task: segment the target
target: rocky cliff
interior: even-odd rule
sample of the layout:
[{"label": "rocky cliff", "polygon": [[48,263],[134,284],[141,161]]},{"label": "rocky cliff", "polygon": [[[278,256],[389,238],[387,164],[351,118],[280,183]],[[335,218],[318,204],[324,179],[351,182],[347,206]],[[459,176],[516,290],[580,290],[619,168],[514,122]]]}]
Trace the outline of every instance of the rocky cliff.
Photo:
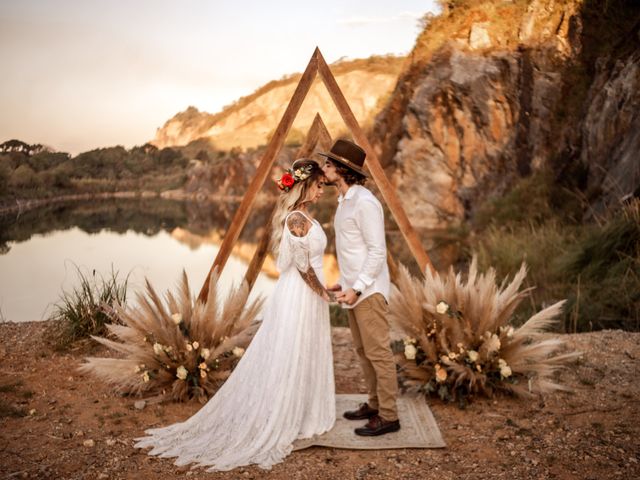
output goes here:
[{"label": "rocky cliff", "polygon": [[375,124],[374,142],[414,225],[427,228],[442,228],[472,218],[477,206],[489,197],[503,194],[517,179],[538,170],[552,171],[557,180],[580,190],[593,207],[638,194],[640,183],[640,8],[635,1],[604,2],[543,0],[470,2],[464,1],[447,2],[441,16],[429,18],[389,101]]},{"label": "rocky cliff", "polygon": [[[198,139],[208,139],[216,149],[228,150],[234,147],[251,148],[266,144],[270,138],[291,98],[300,78],[299,73],[279,81],[270,82],[248,97],[244,97],[217,114],[201,112],[193,106],[169,119],[158,131],[152,143],[160,148],[168,146],[182,146]],[[332,70],[356,117],[365,126],[371,126],[374,117],[381,109],[396,83],[404,58],[389,56],[342,62],[331,65]],[[344,131],[345,127],[323,84],[317,79],[308,94],[290,133],[289,140],[293,142],[303,141],[316,113],[320,112],[329,130],[335,137]]]}]

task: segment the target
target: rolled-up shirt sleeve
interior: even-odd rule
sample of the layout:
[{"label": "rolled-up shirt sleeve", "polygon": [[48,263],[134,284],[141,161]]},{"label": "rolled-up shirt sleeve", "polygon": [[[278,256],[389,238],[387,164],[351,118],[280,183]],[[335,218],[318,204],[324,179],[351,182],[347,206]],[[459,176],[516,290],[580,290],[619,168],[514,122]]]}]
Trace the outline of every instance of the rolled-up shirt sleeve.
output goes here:
[{"label": "rolled-up shirt sleeve", "polygon": [[375,279],[380,273],[386,261],[386,245],[384,225],[384,215],[380,205],[367,199],[363,199],[358,202],[355,214],[355,218],[363,237],[367,252],[367,255],[357,279],[352,286],[352,289],[362,291],[374,283]]}]

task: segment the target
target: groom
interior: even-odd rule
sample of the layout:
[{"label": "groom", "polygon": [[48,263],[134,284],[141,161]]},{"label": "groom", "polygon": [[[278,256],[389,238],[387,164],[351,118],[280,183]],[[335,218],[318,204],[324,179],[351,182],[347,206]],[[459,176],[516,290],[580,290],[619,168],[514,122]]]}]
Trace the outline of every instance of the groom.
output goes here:
[{"label": "groom", "polygon": [[363,167],[366,154],[358,145],[346,140],[337,140],[328,153],[320,153],[327,158],[323,168],[328,183],[336,186],[340,194],[334,221],[337,255],[340,272],[340,283],[328,289],[337,292],[336,298],[348,311],[349,324],[368,388],[368,402],[361,404],[357,410],[344,412],[344,417],[351,420],[369,419],[367,424],[354,430],[357,435],[374,436],[400,430],[396,401],[398,389],[395,364],[390,347],[387,300],[390,288],[390,277],[386,261],[387,255],[382,205],[364,185],[366,177]]}]

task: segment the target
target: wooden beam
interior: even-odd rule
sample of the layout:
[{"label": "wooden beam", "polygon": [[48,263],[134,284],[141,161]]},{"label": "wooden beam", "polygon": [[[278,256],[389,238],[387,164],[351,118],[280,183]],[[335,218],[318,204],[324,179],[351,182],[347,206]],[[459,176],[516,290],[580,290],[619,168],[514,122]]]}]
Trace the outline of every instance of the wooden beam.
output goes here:
[{"label": "wooden beam", "polygon": [[391,253],[390,249],[387,249],[387,264],[389,269],[390,275],[390,279],[392,283],[397,284],[397,281],[399,273],[397,262],[396,262]]},{"label": "wooden beam", "polygon": [[[245,275],[244,280],[247,282],[250,292],[253,287],[267,255],[272,235],[272,222],[277,206],[274,206],[264,230],[263,234]],[[332,142],[330,135],[320,115],[317,113],[307,134],[305,141],[296,154],[296,158],[307,157],[311,155],[318,144],[322,145],[323,148],[329,149]]]},{"label": "wooden beam", "polygon": [[254,177],[227,231],[219,251],[199,293],[198,300],[202,302],[206,301],[209,288],[209,280],[212,272],[217,266],[219,273],[223,270],[227,260],[247,220],[252,206],[269,173],[277,155],[281,149],[300,108],[317,74],[317,59],[320,51],[316,48],[272,137]]},{"label": "wooden beam", "polygon": [[259,243],[245,274],[244,280],[247,284],[250,292],[254,285],[258,275],[261,270],[268,252],[272,236],[272,221],[277,208],[275,205],[270,214]]},{"label": "wooden beam", "polygon": [[297,152],[297,158],[306,157],[311,157],[316,147],[320,145],[328,150],[331,146],[332,140],[327,128],[318,112],[315,116],[304,143]]},{"label": "wooden beam", "polygon": [[317,48],[315,54],[317,61],[318,72],[345,123],[353,135],[355,142],[365,150],[367,155],[365,163],[389,208],[422,272],[428,267],[435,271],[430,259],[423,247],[404,210],[398,198],[381,165],[377,155],[355,117],[320,51]]}]

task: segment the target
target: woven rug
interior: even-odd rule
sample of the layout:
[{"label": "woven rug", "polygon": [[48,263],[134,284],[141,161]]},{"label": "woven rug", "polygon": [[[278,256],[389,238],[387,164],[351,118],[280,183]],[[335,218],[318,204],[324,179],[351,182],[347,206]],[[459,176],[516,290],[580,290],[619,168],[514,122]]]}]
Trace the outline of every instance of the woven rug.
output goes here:
[{"label": "woven rug", "polygon": [[357,421],[346,420],[342,415],[343,411],[357,409],[359,404],[367,400],[367,395],[361,394],[338,394],[336,398],[336,423],[332,430],[320,436],[308,439],[297,440],[294,444],[294,450],[304,449],[313,445],[349,449],[386,449],[409,448],[444,448],[446,445],[431,411],[425,401],[424,397],[417,398],[404,396],[398,398],[398,414],[401,426],[400,431],[373,437],[362,437],[355,434],[354,429],[365,424],[367,420]]}]

